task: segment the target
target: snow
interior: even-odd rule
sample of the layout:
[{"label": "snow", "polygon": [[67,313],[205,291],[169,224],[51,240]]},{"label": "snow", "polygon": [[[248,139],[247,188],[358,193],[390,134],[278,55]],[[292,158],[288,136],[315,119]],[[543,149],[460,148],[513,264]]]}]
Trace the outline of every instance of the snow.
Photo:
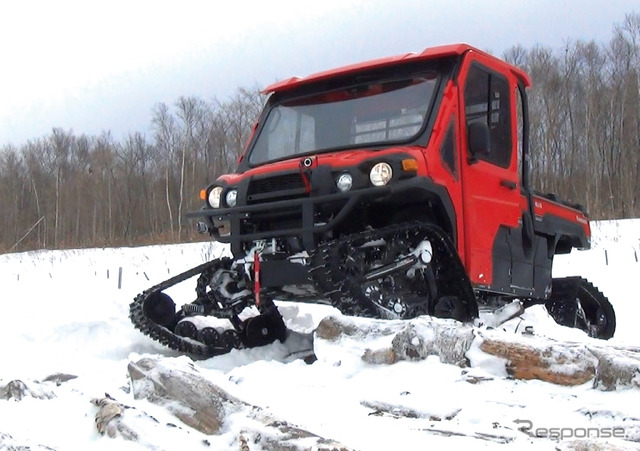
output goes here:
[{"label": "snow", "polygon": [[[18,379],[43,400],[28,396],[20,400],[0,400],[0,450],[19,448],[68,450],[105,449],[239,449],[238,435],[249,420],[235,413],[220,436],[205,436],[183,424],[165,408],[133,398],[127,373],[127,363],[149,356],[163,356],[181,366],[192,360],[162,346],[135,330],[128,319],[128,305],[137,293],[175,274],[229,251],[217,242],[192,244],[133,248],[29,252],[0,255],[0,306],[5,316],[0,331],[3,358],[0,367],[0,387]],[[343,337],[336,341],[315,340],[316,362],[310,365],[287,357],[288,347],[278,342],[265,347],[238,351],[193,363],[202,374],[235,397],[262,408],[277,417],[321,436],[338,441],[351,449],[370,450],[459,447],[486,449],[567,449],[581,442],[615,445],[623,449],[640,449],[640,390],[632,388],[609,391],[597,390],[590,383],[575,387],[563,387],[543,382],[508,379],[501,360],[483,353],[475,344],[468,354],[473,369],[442,363],[434,355],[422,361],[402,361],[392,365],[372,365],[361,360],[364,350],[389,346],[391,335],[371,337]],[[637,320],[640,310],[634,285],[640,273],[640,224],[636,219],[593,223],[593,249],[556,258],[553,276],[582,275],[609,297],[617,313],[617,333],[608,343],[623,346],[638,346]],[[97,409],[90,401],[105,394],[158,420],[159,426],[151,427],[140,419],[141,438],[137,443],[99,435],[93,422]],[[539,305],[501,326],[516,338],[531,327],[536,335],[580,343],[590,340],[584,333],[556,325]],[[311,332],[325,316],[339,314],[331,306],[279,303],[287,326],[301,333]],[[169,290],[174,299],[192,300],[195,279]],[[55,372],[78,376],[66,382],[43,381]],[[614,428],[622,428],[627,438],[603,437]],[[543,435],[547,431],[548,438],[532,437],[518,428]],[[178,424],[177,428],[162,427],[167,423]]]}]

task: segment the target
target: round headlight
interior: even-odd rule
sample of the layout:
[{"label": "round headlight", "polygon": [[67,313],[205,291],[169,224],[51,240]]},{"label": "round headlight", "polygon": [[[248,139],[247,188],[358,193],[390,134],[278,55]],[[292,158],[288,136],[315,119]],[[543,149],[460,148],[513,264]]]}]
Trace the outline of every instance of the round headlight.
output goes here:
[{"label": "round headlight", "polygon": [[392,176],[392,170],[391,166],[387,163],[381,162],[374,165],[370,172],[370,179],[371,183],[375,186],[383,186],[387,184],[391,180]]},{"label": "round headlight", "polygon": [[347,190],[351,189],[353,183],[353,179],[351,175],[347,173],[340,175],[336,183],[336,187],[337,187],[339,191],[344,192],[349,191]]},{"label": "round headlight", "polygon": [[219,208],[220,206],[220,200],[223,189],[224,188],[217,186],[219,187],[214,187],[209,193],[208,197],[208,201],[209,205],[213,208]]},{"label": "round headlight", "polygon": [[236,189],[232,189],[227,192],[225,199],[226,203],[228,207],[235,207],[237,200],[237,191]]}]

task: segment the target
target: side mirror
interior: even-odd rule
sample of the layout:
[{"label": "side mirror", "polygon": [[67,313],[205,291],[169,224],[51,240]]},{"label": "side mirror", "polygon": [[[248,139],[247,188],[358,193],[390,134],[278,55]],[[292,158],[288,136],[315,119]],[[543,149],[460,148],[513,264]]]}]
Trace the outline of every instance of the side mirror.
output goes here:
[{"label": "side mirror", "polygon": [[469,163],[476,163],[479,155],[489,156],[490,152],[490,131],[486,122],[482,121],[478,121],[467,124],[469,157]]}]

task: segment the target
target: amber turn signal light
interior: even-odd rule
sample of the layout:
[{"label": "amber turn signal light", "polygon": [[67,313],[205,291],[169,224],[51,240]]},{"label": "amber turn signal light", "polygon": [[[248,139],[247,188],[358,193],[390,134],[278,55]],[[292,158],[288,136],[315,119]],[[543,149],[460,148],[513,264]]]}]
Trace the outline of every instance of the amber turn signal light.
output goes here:
[{"label": "amber turn signal light", "polygon": [[403,160],[402,161],[402,167],[404,171],[417,171],[418,169],[418,164],[417,160],[413,159],[405,159]]}]

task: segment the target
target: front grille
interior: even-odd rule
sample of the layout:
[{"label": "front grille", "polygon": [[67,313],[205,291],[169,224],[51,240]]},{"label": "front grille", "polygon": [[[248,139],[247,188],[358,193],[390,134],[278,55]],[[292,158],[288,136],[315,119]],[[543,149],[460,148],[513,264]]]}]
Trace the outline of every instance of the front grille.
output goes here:
[{"label": "front grille", "polygon": [[300,173],[296,172],[296,173],[285,174],[251,180],[249,187],[248,194],[260,194],[278,191],[291,190],[293,189],[306,188]]},{"label": "front grille", "polygon": [[301,175],[299,172],[291,173],[253,179],[250,181],[247,194],[247,203],[251,204],[268,201],[297,198],[307,194],[307,190]]}]

